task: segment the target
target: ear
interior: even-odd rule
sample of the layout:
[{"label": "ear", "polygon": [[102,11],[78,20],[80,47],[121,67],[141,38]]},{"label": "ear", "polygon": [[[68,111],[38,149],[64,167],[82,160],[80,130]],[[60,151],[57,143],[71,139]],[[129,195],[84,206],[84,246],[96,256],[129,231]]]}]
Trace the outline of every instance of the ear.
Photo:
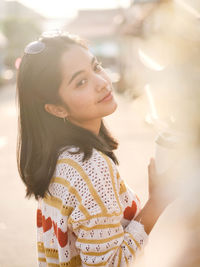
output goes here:
[{"label": "ear", "polygon": [[55,116],[60,118],[64,118],[68,116],[68,113],[64,107],[55,105],[53,104],[45,104],[45,106],[44,107],[47,112]]}]

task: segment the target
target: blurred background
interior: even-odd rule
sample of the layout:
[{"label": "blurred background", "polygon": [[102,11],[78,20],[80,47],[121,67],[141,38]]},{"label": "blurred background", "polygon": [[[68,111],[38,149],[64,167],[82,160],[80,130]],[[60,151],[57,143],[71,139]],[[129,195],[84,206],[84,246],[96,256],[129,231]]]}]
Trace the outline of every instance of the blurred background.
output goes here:
[{"label": "blurred background", "polygon": [[105,119],[114,136],[119,140],[120,145],[117,153],[120,163],[119,169],[122,177],[139,196],[144,206],[148,196],[148,184],[147,167],[150,157],[154,157],[158,146],[165,146],[156,141],[163,132],[167,132],[165,143],[173,142],[173,149],[167,152],[164,157],[168,160],[176,149],[176,163],[177,167],[169,181],[172,192],[175,188],[178,198],[166,210],[159,219],[150,236],[149,242],[144,252],[133,266],[150,267],[200,267],[200,201],[199,194],[200,184],[199,153],[200,141],[199,137],[200,123],[199,109],[200,105],[200,4],[199,0],[103,0],[99,1],[85,0],[55,0],[50,1],[44,0],[26,0],[10,1],[0,0],[0,177],[1,181],[0,200],[0,267],[36,267],[36,227],[35,218],[37,202],[25,199],[25,188],[18,175],[16,163],[17,116],[17,109],[15,97],[16,83],[16,75],[19,59],[23,54],[23,50],[26,44],[37,39],[42,32],[54,29],[60,29],[78,35],[88,40],[91,50],[103,64],[112,79],[118,104],[117,112]]}]

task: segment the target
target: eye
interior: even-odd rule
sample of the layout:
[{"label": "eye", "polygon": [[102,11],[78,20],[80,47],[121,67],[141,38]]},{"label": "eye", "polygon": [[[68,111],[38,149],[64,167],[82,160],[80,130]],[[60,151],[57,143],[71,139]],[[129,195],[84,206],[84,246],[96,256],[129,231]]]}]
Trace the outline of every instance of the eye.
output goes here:
[{"label": "eye", "polygon": [[87,79],[83,79],[79,81],[76,85],[76,87],[79,87],[83,85],[87,82]]},{"label": "eye", "polygon": [[94,71],[96,71],[97,72],[102,70],[103,69],[102,64],[101,62],[97,62],[94,67]]}]

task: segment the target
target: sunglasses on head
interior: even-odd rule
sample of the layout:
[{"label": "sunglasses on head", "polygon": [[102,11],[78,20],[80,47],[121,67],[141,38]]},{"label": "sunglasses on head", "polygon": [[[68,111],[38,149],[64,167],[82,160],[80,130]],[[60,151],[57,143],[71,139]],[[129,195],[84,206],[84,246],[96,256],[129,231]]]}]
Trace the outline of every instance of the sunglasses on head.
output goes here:
[{"label": "sunglasses on head", "polygon": [[63,32],[59,30],[53,30],[49,31],[43,32],[38,41],[35,41],[30,43],[25,47],[24,52],[26,54],[33,55],[41,53],[45,49],[46,45],[43,41],[42,43],[42,38],[52,38],[57,37],[63,35]]}]

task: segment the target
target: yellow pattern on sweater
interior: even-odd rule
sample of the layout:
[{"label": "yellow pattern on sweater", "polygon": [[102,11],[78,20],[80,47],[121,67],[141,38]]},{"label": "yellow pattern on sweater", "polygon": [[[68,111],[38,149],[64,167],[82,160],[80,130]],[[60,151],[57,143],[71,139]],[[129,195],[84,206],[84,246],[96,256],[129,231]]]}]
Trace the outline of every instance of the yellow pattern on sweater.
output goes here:
[{"label": "yellow pattern on sweater", "polygon": [[[114,163],[109,157],[94,149],[91,158],[82,163],[83,153],[73,154],[69,153],[77,149],[74,147],[70,147],[60,155],[49,188],[49,192],[44,199],[38,202],[37,222],[38,260],[38,266],[125,266],[131,262],[144,245],[148,237],[144,230],[143,225],[134,220],[140,209],[140,204],[137,197],[126,186],[120,176]],[[130,216],[131,208],[133,201],[137,208],[132,220],[127,219],[126,212]]]}]

